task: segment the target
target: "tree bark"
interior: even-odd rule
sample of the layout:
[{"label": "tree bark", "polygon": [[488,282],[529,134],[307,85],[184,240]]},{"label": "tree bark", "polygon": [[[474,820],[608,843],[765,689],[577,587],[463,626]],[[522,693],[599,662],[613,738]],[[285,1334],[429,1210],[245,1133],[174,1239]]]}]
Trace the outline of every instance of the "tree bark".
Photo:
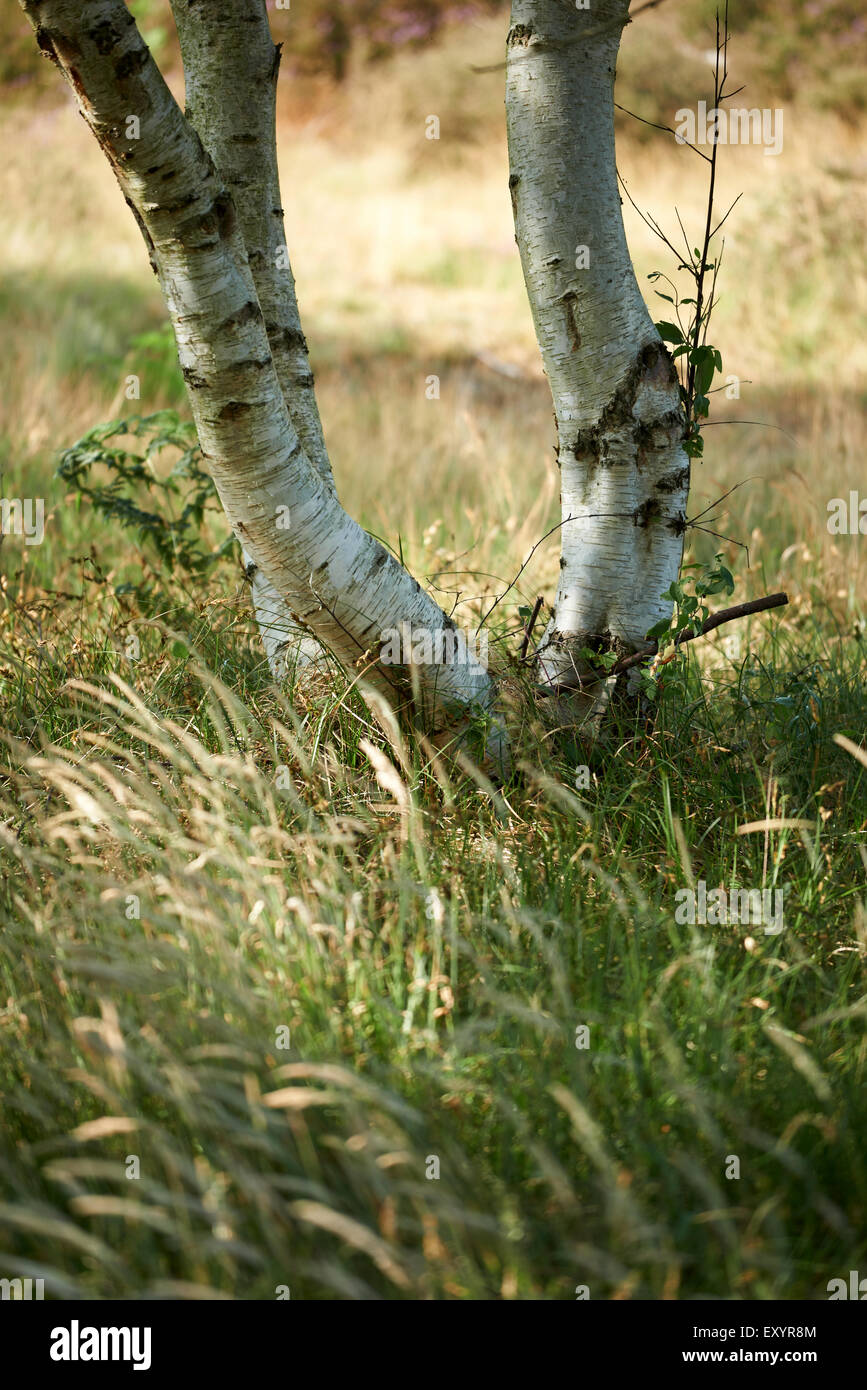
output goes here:
[{"label": "tree bark", "polygon": [[325,444],[306,343],[300,318],[284,226],[276,152],[276,94],[281,48],[273,43],[264,0],[171,0],[184,64],[187,119],[193,124],[234,202],[276,370],[289,413],[307,457],[328,485],[334,488],[331,465]]},{"label": "tree bark", "polygon": [[690,465],[683,448],[684,421],[673,364],[651,321],[636,281],[625,238],[615,163],[613,94],[616,60],[623,27],[628,21],[628,0],[597,0],[581,11],[564,0],[513,0],[507,47],[507,118],[512,196],[517,239],[536,332],[554,402],[561,483],[561,572],[554,613],[539,649],[539,672],[544,683],[569,684],[593,669],[579,654],[582,648],[624,656],[640,648],[647,630],[672,610],[659,596],[680,573]]},{"label": "tree bark", "polygon": [[[495,690],[490,676],[455,626],[392,555],[343,511],[333,492],[307,456],[286,407],[235,206],[199,136],[179,110],[122,0],[21,0],[43,52],[57,64],[76,93],[81,110],[108,159],[142,231],[168,307],[201,446],[234,533],[301,624],[309,628],[349,669],[364,669],[369,680],[400,706],[414,687],[416,708],[428,722],[439,722],[470,706],[489,707]],[[383,634],[400,627],[425,633],[432,656],[390,664],[382,658]],[[139,130],[131,135],[129,117],[138,116]]]},{"label": "tree bark", "polygon": [[[281,48],[273,43],[264,0],[210,0],[206,7],[195,0],[171,0],[184,66],[187,119],[192,122],[235,204],[277,375],[289,414],[306,454],[330,489],[334,487],[331,465],[325,444],[305,337],[302,329],[283,220],[276,147],[276,94]],[[287,605],[246,551],[243,558],[263,645],[273,677],[282,681],[290,669],[315,665],[322,653],[319,644],[294,622]]]}]

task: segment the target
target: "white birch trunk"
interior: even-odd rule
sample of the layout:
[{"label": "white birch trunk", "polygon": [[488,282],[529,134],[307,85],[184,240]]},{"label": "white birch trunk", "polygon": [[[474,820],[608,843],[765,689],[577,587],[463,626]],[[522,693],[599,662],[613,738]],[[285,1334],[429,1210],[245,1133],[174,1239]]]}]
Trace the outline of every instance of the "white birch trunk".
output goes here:
[{"label": "white birch trunk", "polygon": [[[207,7],[193,0],[171,0],[180,42],[185,78],[186,115],[195,127],[235,205],[277,374],[289,414],[306,454],[330,488],[334,488],[331,466],[324,440],[304,334],[302,329],[285,233],[276,154],[276,93],[281,51],[272,41],[264,0],[209,0]],[[282,681],[290,671],[316,665],[323,649],[294,622],[287,605],[246,551],[244,565],[263,645],[273,677]]]},{"label": "white birch trunk", "polygon": [[562,502],[561,573],[553,618],[543,640],[538,666],[544,682],[569,686],[589,668],[576,654],[583,647],[622,655],[642,648],[646,631],[671,611],[660,595],[678,575],[682,554],[690,465],[682,446],[684,421],[673,364],[653,325],[636,281],[624,234],[615,165],[613,96],[615,65],[629,0],[593,0],[588,10],[557,0],[513,0],[507,47],[507,115],[511,186],[517,238],[535,327],[555,406]]},{"label": "white birch trunk", "polygon": [[[21,0],[43,51],[56,62],[77,95],[81,110],[106,155],[144,235],[169,311],[201,445],[233,531],[301,624],[309,628],[350,670],[357,670],[399,705],[409,699],[411,674],[421,717],[439,723],[470,706],[489,707],[494,683],[464,637],[394,557],[343,511],[333,492],[306,455],[287,410],[234,206],[197,134],[179,110],[122,0]],[[411,663],[390,664],[380,656],[384,634],[401,626],[424,633],[428,644]],[[129,116],[138,116],[139,132],[131,136]]]}]

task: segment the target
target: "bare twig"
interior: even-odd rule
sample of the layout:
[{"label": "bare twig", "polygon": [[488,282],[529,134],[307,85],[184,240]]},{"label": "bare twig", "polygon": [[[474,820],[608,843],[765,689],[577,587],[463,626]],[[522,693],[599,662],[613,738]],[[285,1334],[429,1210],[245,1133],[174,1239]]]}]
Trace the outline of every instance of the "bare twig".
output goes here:
[{"label": "bare twig", "polygon": [[524,660],[526,656],[532,633],[544,600],[542,595],[538,596],[531,615],[525,629],[520,652],[520,660]]},{"label": "bare twig", "polygon": [[650,121],[618,103],[614,102],[615,108],[644,124],[652,128],[674,135],[678,142],[686,145],[703,159],[710,162],[710,158],[689,141],[679,139],[675,130],[671,127]]},{"label": "bare twig", "polygon": [[477,631],[481,630],[495,609],[517,583],[523,572],[529,564],[536,551],[543,543],[547,539],[563,526],[570,521],[584,518],[576,518],[571,515],[557,523],[535,543],[514,578],[481,618],[477,626]]},{"label": "bare twig", "polygon": [[[757,599],[748,601],[719,611],[708,618],[697,632],[684,631],[676,636],[674,644],[675,647],[704,636],[724,624],[757,613],[788,605],[788,596],[783,591]],[[611,668],[610,675],[617,675],[647,660],[647,654],[639,652],[622,659]]]},{"label": "bare twig", "polygon": [[[781,592],[749,601],[719,611],[708,618],[698,631],[679,633],[673,645],[676,647],[706,635],[721,625],[755,613],[782,607],[789,603],[787,593]],[[619,660],[608,670],[602,668],[582,680],[580,676],[573,682],[561,682],[544,692],[551,695],[578,689],[615,677],[641,664],[655,659],[653,653],[643,649]],[[674,658],[673,652],[658,664],[663,665]]]}]

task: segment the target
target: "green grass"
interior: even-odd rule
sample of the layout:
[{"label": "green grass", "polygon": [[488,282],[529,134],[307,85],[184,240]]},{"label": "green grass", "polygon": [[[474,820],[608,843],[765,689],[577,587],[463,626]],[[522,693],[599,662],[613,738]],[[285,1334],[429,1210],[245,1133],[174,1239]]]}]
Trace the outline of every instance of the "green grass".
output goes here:
[{"label": "green grass", "polygon": [[[0,1245],[4,1272],[44,1276],[49,1294],[101,1298],[145,1296],[271,1298],[282,1284],[296,1297],[572,1297],[585,1284],[593,1297],[823,1298],[826,1282],[864,1263],[867,1184],[860,1148],[866,1122],[863,863],[867,770],[832,738],[859,735],[864,653],[855,638],[757,623],[739,663],[677,669],[664,692],[655,733],[592,763],[590,787],[576,794],[575,758],[525,729],[513,780],[497,791],[471,766],[464,774],[378,725],[357,693],[278,694],[266,678],[242,601],[219,585],[185,600],[167,598],[161,623],[144,628],[139,662],[117,656],[124,615],[106,587],[56,625],[57,641],[37,647],[38,603],[6,602],[3,674],[8,733],[2,816],[2,1093]],[[675,892],[700,877],[710,886],[784,887],[785,930],[677,925]],[[769,817],[805,821],[804,828],[737,835],[738,826]],[[740,1179],[724,1177],[731,1155],[740,1159]],[[589,1048],[575,1047],[578,1025],[589,1027]],[[381,757],[400,775],[382,782]],[[188,634],[186,656],[170,633]]]}]

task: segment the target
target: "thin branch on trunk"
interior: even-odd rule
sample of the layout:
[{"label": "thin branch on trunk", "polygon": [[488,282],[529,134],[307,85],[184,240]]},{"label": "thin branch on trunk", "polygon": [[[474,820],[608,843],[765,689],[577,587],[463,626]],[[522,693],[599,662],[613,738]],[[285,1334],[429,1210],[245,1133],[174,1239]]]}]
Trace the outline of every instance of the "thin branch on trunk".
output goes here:
[{"label": "thin branch on trunk", "polygon": [[[789,604],[788,595],[782,591],[774,594],[741,603],[719,611],[708,617],[697,631],[683,631],[676,636],[673,644],[675,648],[705,636],[722,625],[753,614],[778,608]],[[634,653],[616,662],[609,670],[599,669],[592,680],[588,677],[585,682],[559,682],[555,693],[609,680],[646,662],[654,662],[655,654],[651,650]],[[673,652],[656,664],[663,665],[674,658]]]}]

